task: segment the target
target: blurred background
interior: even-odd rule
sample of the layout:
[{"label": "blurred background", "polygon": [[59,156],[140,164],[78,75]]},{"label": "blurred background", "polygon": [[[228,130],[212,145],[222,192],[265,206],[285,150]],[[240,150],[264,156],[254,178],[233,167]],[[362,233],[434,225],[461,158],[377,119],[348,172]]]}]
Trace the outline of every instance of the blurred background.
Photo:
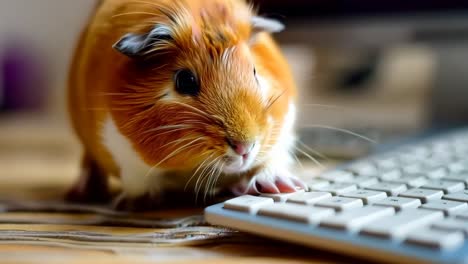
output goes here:
[{"label": "blurred background", "polygon": [[[424,131],[467,124],[468,118],[468,1],[432,1],[312,0],[264,0],[254,1],[262,15],[279,19],[287,25],[286,31],[276,35],[293,69],[300,91],[298,130],[303,142],[318,151],[332,158],[349,159],[364,155],[381,144]],[[1,0],[0,8],[0,185],[5,188],[22,180],[32,188],[52,177],[58,185],[68,183],[78,174],[79,147],[69,128],[65,106],[66,77],[71,56],[80,32],[96,4],[94,0],[67,1],[59,0]],[[375,144],[350,133],[356,133],[379,142]]]}]

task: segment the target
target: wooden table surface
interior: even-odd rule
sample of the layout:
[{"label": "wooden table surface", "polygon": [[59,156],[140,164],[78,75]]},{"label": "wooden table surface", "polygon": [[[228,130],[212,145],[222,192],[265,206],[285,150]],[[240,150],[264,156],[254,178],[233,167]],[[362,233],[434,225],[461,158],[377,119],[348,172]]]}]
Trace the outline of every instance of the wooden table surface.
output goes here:
[{"label": "wooden table surface", "polygon": [[116,212],[104,207],[66,204],[60,200],[64,191],[70,186],[78,172],[79,149],[73,139],[62,126],[47,125],[41,119],[30,122],[24,122],[17,118],[0,121],[0,263],[113,263],[193,263],[317,263],[364,262],[333,253],[270,240],[223,228],[210,226],[203,221],[203,206],[189,206],[135,214]]}]

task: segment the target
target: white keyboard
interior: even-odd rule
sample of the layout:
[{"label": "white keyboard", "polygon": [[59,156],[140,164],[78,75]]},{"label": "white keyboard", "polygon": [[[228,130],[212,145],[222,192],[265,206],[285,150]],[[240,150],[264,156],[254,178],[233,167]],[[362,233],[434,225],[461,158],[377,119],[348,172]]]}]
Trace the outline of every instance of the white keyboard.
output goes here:
[{"label": "white keyboard", "polygon": [[294,193],[280,194],[266,194],[258,196],[245,195],[206,208],[205,213],[206,220],[212,224],[225,226],[260,235],[351,255],[389,262],[400,262],[468,263],[468,130],[460,130],[401,146],[389,151],[356,161],[331,171],[324,173],[318,177],[308,181],[309,190]]}]

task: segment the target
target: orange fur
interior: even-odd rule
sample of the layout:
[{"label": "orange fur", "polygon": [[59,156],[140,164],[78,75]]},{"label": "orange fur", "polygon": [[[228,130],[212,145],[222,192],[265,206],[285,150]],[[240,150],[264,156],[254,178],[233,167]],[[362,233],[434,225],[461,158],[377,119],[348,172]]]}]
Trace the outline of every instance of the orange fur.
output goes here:
[{"label": "orange fur", "polygon": [[[109,174],[118,175],[120,168],[102,142],[101,133],[105,118],[112,117],[122,135],[128,138],[135,150],[146,164],[166,169],[193,170],[206,158],[212,154],[220,157],[229,147],[226,143],[226,137],[247,141],[257,138],[263,143],[259,158],[275,144],[277,133],[273,133],[284,121],[289,103],[295,100],[296,94],[295,86],[287,62],[268,33],[258,33],[254,43],[250,43],[253,32],[249,20],[253,14],[252,8],[240,0],[104,0],[98,8],[83,35],[75,54],[69,81],[69,108],[73,125],[87,153]],[[169,25],[174,34],[174,41],[163,41],[151,49],[144,60],[136,62],[111,48],[126,33],[148,33],[156,24]],[[187,68],[195,72],[201,83],[201,94],[195,98],[179,94],[173,89],[173,73],[182,68]],[[266,99],[262,97],[253,73],[254,65],[258,74],[268,82],[270,87]],[[167,159],[169,154],[192,140],[173,142],[185,138],[200,139],[180,152]],[[186,124],[191,128],[171,132],[157,127]],[[221,58],[227,52],[227,61]],[[273,123],[267,121],[269,117],[273,119]]]}]

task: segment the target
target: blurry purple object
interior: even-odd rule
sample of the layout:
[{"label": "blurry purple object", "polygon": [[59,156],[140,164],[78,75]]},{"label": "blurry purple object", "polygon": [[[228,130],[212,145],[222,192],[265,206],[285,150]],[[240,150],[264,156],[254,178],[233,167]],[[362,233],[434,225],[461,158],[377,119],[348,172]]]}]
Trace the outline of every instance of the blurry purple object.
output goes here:
[{"label": "blurry purple object", "polygon": [[[46,90],[44,86],[44,77],[43,70],[38,59],[38,54],[28,41],[10,41],[5,47],[3,51],[3,57],[0,57],[0,65],[1,73],[0,81],[4,82],[0,86],[3,90],[2,99],[0,103],[2,103],[1,108],[8,111],[40,110],[43,105],[44,94]],[[23,46],[22,43],[28,43],[28,47]]]}]

